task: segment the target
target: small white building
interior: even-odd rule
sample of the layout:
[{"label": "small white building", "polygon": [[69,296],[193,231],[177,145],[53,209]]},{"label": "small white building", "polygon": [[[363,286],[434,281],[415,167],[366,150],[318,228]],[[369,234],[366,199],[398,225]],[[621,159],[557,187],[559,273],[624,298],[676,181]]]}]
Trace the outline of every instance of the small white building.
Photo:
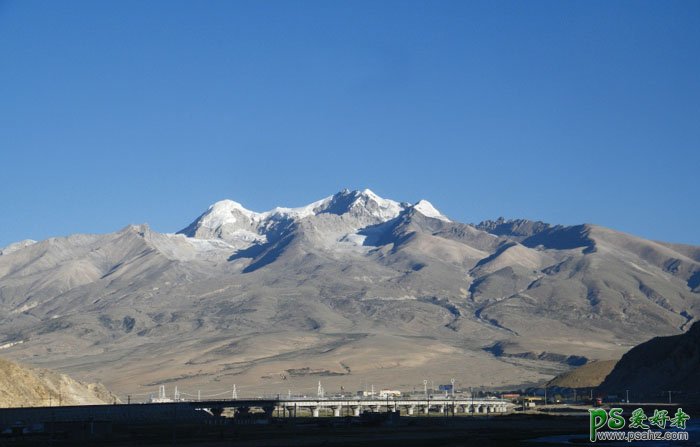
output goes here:
[{"label": "small white building", "polygon": [[385,398],[389,397],[392,398],[397,397],[401,397],[402,393],[400,391],[396,390],[382,389],[379,393],[379,397],[381,398]]}]

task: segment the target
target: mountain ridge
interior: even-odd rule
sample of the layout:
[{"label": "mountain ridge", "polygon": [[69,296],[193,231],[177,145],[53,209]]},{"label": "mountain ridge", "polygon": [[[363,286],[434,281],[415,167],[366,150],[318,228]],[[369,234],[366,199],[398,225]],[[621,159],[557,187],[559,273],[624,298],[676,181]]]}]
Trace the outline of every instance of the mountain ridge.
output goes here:
[{"label": "mountain ridge", "polygon": [[564,226],[532,221],[499,219],[474,225],[451,221],[425,200],[412,204],[382,198],[369,191],[343,191],[304,207],[256,213],[233,201],[217,202],[177,234],[160,233],[145,225],[130,225],[114,233],[50,238],[0,256],[0,349],[9,357],[68,372],[82,379],[102,382],[119,392],[146,392],[149,384],[174,382],[186,387],[202,381],[230,381],[262,391],[283,377],[290,387],[314,386],[314,375],[288,375],[287,370],[331,371],[331,384],[363,379],[406,387],[428,375],[447,380],[452,373],[474,386],[498,386],[538,383],[570,368],[566,358],[590,360],[618,357],[639,338],[680,333],[700,316],[700,247],[654,242],[591,224]]}]

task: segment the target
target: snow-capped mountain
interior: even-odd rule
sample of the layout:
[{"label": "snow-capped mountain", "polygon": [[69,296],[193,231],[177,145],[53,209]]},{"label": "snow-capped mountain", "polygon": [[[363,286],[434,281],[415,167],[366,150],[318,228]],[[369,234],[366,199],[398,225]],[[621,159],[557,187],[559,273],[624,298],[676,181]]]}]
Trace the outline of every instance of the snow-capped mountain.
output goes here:
[{"label": "snow-capped mountain", "polygon": [[454,377],[465,386],[515,385],[540,381],[586,360],[615,358],[640,340],[683,332],[700,316],[700,247],[650,241],[594,225],[561,226],[523,220],[495,220],[473,225],[451,221],[424,199],[413,204],[384,199],[370,191],[343,191],[303,207],[254,212],[231,200],[218,201],[178,234],[159,233],[145,225],[130,225],[112,234],[81,235],[15,244],[3,250],[0,259],[0,355],[60,370],[87,381],[99,381],[120,392],[148,392],[161,383],[207,388],[212,383],[236,384],[253,392],[269,392],[276,387],[314,390],[320,376],[326,387],[356,387],[362,381],[410,389],[427,377],[437,382]]},{"label": "snow-capped mountain", "polygon": [[346,230],[350,231],[339,236],[338,241],[348,240],[362,228],[387,222],[410,210],[414,210],[428,217],[449,221],[429,201],[421,200],[414,205],[381,198],[369,189],[362,191],[353,191],[345,190],[302,207],[294,208],[279,207],[265,212],[255,212],[247,209],[237,202],[230,200],[223,200],[216,203],[187,227],[178,233],[200,239],[220,239],[239,249],[275,241],[284,236],[303,220],[326,214],[343,216]]}]

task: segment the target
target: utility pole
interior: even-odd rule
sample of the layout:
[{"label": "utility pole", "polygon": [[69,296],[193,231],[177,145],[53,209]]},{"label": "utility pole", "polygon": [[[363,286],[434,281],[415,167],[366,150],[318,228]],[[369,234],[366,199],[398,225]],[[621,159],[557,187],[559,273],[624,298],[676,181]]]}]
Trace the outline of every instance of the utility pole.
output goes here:
[{"label": "utility pole", "polygon": [[630,404],[628,403],[630,403],[629,396],[629,390],[626,390],[626,403]]},{"label": "utility pole", "polygon": [[427,400],[428,395],[428,391],[427,386],[428,380],[426,379],[423,380],[424,388],[424,393]]},{"label": "utility pole", "polygon": [[547,386],[545,386],[544,391],[544,406],[548,405],[547,404]]},{"label": "utility pole", "polygon": [[672,391],[670,389],[668,392],[669,400],[669,404],[673,403],[672,402],[672,398],[671,395],[672,395]]}]

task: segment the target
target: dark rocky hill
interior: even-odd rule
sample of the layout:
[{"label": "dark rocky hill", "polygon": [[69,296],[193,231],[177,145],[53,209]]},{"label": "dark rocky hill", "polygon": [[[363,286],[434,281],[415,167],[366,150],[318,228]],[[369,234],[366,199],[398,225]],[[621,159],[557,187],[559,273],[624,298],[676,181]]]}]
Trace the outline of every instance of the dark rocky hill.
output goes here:
[{"label": "dark rocky hill", "polygon": [[651,396],[672,391],[688,397],[692,397],[696,400],[700,399],[700,322],[696,322],[686,333],[680,335],[654,338],[632,349],[624,355],[600,387],[609,392],[618,393],[628,389],[638,395]]}]

